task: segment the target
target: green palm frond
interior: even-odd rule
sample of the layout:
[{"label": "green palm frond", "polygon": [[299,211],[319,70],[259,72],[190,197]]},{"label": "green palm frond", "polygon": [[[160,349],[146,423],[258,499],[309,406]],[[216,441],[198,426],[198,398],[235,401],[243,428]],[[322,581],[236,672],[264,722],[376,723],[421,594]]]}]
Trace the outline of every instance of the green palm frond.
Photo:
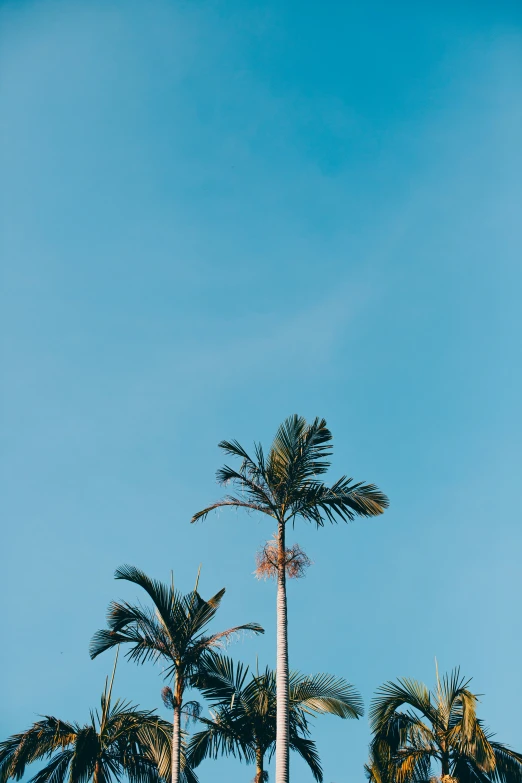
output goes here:
[{"label": "green palm frond", "polygon": [[495,756],[496,766],[491,776],[492,780],[501,783],[522,783],[522,753],[517,753],[501,743],[489,741]]},{"label": "green palm frond", "polygon": [[459,755],[473,759],[474,763],[478,768],[487,773],[493,771],[496,765],[495,753],[491,744],[479,721],[475,719],[474,724],[464,723],[464,718],[461,723],[454,726],[447,733],[447,740],[450,746],[452,746]]},{"label": "green palm frond", "polygon": [[323,773],[319,755],[314,741],[308,738],[297,736],[292,736],[290,740],[290,748],[299,754],[307,764],[313,776],[318,783],[322,783],[323,779]]},{"label": "green palm frond", "polygon": [[400,750],[392,759],[391,769],[393,769],[393,774],[397,783],[420,783],[426,779],[426,783],[431,777],[431,761],[434,754],[431,748],[418,748],[411,744],[410,746]]},{"label": "green palm frond", "polygon": [[65,783],[66,780],[70,780],[70,775],[69,771],[74,752],[71,750],[65,750],[56,754],[46,766],[30,779],[29,783]]},{"label": "green palm frond", "polygon": [[71,780],[77,783],[87,783],[93,775],[96,763],[99,759],[101,754],[100,739],[94,727],[92,726],[85,726],[78,731],[76,737],[73,756],[71,760],[70,771]]},{"label": "green palm frond", "polygon": [[326,472],[330,465],[328,458],[332,451],[330,443],[332,439],[331,432],[327,429],[325,420],[316,418],[309,426],[303,417],[293,415],[284,421],[277,431],[268,455],[266,472],[269,478],[269,483],[276,497],[281,501],[290,499],[305,484],[313,478]]},{"label": "green palm frond", "polygon": [[200,520],[203,521],[208,515],[212,511],[225,507],[229,507],[242,508],[248,512],[257,511],[271,516],[275,516],[266,506],[259,502],[250,501],[239,498],[232,495],[227,495],[222,499],[214,503],[193,515],[191,522],[193,523]]},{"label": "green palm frond", "polygon": [[[227,656],[213,655],[206,658],[204,670],[200,672],[197,684],[212,705],[212,719],[200,718],[200,722],[205,725],[205,729],[193,737],[187,751],[190,763],[194,767],[198,766],[204,758],[222,755],[234,755],[249,762],[255,761],[257,751],[270,756],[275,747],[276,731],[276,679],[274,670],[266,669],[263,673],[249,676],[248,667],[235,663]],[[309,737],[309,728],[307,716],[327,713],[344,717],[358,717],[362,712],[362,702],[356,690],[342,679],[324,674],[306,676],[295,672],[290,676],[290,699],[289,724],[290,746],[304,757],[317,780],[321,779],[321,769],[315,746]]]},{"label": "green palm frond", "polygon": [[474,724],[476,719],[476,708],[478,700],[476,696],[468,690],[468,686],[471,681],[460,675],[460,670],[458,666],[448,674],[444,675],[441,682],[437,676],[437,690],[435,697],[437,704],[437,711],[440,717],[440,722],[446,729],[460,723],[463,727],[464,733],[468,732]]},{"label": "green palm frond", "polygon": [[142,588],[149,596],[153,602],[157,612],[160,614],[164,623],[168,624],[170,614],[172,609],[173,593],[172,587],[150,577],[140,569],[128,564],[124,564],[115,570],[115,579],[120,580],[124,580],[135,584]]},{"label": "green palm frond", "polygon": [[377,741],[373,741],[370,747],[370,757],[368,762],[364,767],[367,779],[371,783],[395,783],[396,771],[394,767],[388,745]]},{"label": "green palm frond", "polygon": [[200,722],[207,727],[204,730],[193,735],[187,749],[187,758],[191,767],[196,768],[206,757],[215,759],[222,755],[237,757],[240,761],[244,760],[248,763],[252,763],[255,759],[255,752],[248,729],[245,723],[232,716],[226,709],[218,711],[213,720],[200,718]]},{"label": "green palm frond", "polygon": [[475,765],[471,759],[464,757],[459,757],[454,764],[452,771],[452,775],[461,783],[491,783],[492,779],[488,774],[482,771]]},{"label": "green palm frond", "polygon": [[[139,730],[139,742],[147,748],[147,757],[158,771],[162,781],[170,781],[172,769],[172,723],[151,715],[150,719]],[[198,780],[187,760],[186,751],[187,742],[185,732],[182,733],[180,765],[181,783],[198,783]]]},{"label": "green palm frond", "polygon": [[230,703],[234,697],[239,695],[243,687],[250,667],[239,663],[235,664],[231,658],[213,653],[202,658],[202,665],[193,683],[211,703],[217,702]]},{"label": "green palm frond", "polygon": [[433,723],[437,723],[437,716],[436,711],[431,701],[431,696],[429,690],[424,684],[409,678],[399,678],[397,683],[389,682],[378,688],[370,710],[370,723],[373,733],[380,733],[386,730],[386,726],[389,719],[393,718],[395,712],[405,704],[410,706],[417,710]]},{"label": "green palm frond", "polygon": [[318,482],[310,482],[307,486],[302,488],[291,507],[291,518],[299,516],[320,526],[324,525],[325,520],[334,524],[338,519],[345,522],[353,521],[356,516],[371,517],[382,514],[389,504],[387,497],[373,484],[353,483],[353,479],[344,476],[330,487]]},{"label": "green palm frond", "polygon": [[[98,780],[108,783],[113,779],[119,781],[125,774],[131,783],[161,783],[170,771],[171,743],[171,725],[150,711],[140,710],[121,700],[111,703],[107,685],[102,698],[102,713],[91,712],[91,723],[83,726],[62,721],[52,716],[46,716],[37,722],[27,731],[14,735],[0,744],[0,780],[4,783],[11,778],[19,780],[24,776],[27,766],[36,761],[47,759],[47,764],[31,779],[35,783],[86,783],[92,779],[96,767]],[[197,783],[187,764],[188,774],[186,783]]]},{"label": "green palm frond", "polygon": [[46,757],[58,750],[64,750],[74,743],[78,729],[76,725],[61,721],[51,716],[45,716],[42,720],[38,721],[27,731],[12,736],[0,744],[0,780],[4,781],[11,777],[20,780],[23,776],[27,765]]},{"label": "green palm frond", "polygon": [[235,634],[245,631],[264,633],[263,629],[256,623],[243,624],[209,636],[204,636],[205,630],[216,614],[225,592],[223,588],[206,602],[195,590],[183,596],[170,586],[151,579],[140,570],[131,566],[123,566],[116,571],[116,578],[130,581],[142,587],[153,601],[154,610],[140,605],[136,606],[125,602],[111,602],[108,613],[108,628],[95,633],[91,642],[90,653],[93,658],[112,646],[129,643],[130,647],[126,654],[129,659],[141,663],[161,657],[171,662],[165,673],[169,678],[181,660],[188,676],[195,673],[200,659],[208,650],[218,646]]},{"label": "green palm frond", "polygon": [[225,486],[232,482],[237,483],[252,501],[268,508],[272,508],[272,500],[270,494],[270,490],[267,484],[261,468],[256,467],[252,468],[244,462],[238,471],[226,465],[218,470],[216,476],[218,485]]},{"label": "green palm frond", "polygon": [[[437,673],[437,686],[432,696],[424,684],[410,679],[399,679],[396,683],[388,682],[378,690],[371,708],[370,718],[373,734],[372,755],[378,767],[384,769],[386,781],[379,781],[379,770],[374,774],[370,764],[370,771],[376,783],[430,783],[432,763],[440,766],[444,774],[464,783],[522,783],[522,756],[493,740],[476,713],[478,697],[469,690],[469,681],[462,677],[458,668],[440,680]],[[384,765],[380,765],[380,759],[385,759]]]},{"label": "green palm frond", "polygon": [[289,684],[289,697],[291,705],[294,704],[304,710],[320,714],[332,714],[342,718],[358,718],[364,714],[364,706],[359,692],[342,678],[338,678],[327,674],[321,674],[310,676],[304,676],[298,673],[291,673]]},{"label": "green palm frond", "polygon": [[192,522],[205,518],[211,511],[228,506],[259,512],[272,517],[283,523],[300,517],[321,526],[327,521],[352,521],[356,516],[369,517],[381,514],[388,506],[388,499],[374,484],[367,484],[343,477],[331,486],[324,485],[319,477],[328,471],[332,449],[332,435],[324,419],[317,418],[309,425],[303,417],[293,415],[284,421],[278,429],[266,458],[261,445],[255,444],[255,459],[236,441],[223,441],[218,445],[229,455],[237,457],[242,461],[238,470],[226,465],[216,473],[219,484],[232,484],[238,489],[238,494],[231,494],[199,511],[192,517]]}]

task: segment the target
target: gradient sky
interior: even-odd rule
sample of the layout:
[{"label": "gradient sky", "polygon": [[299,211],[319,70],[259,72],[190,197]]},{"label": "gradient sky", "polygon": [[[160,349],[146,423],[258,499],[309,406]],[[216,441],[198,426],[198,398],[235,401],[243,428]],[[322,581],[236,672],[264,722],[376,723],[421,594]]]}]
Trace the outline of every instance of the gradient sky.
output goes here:
[{"label": "gradient sky", "polygon": [[[103,625],[108,600],[139,595],[132,587],[112,581],[114,568],[127,561],[191,590],[200,563],[204,596],[226,585],[227,593],[216,628],[256,620],[268,629],[264,639],[247,638],[229,649],[234,656],[264,666],[275,661],[275,588],[252,577],[255,551],[273,532],[266,520],[225,512],[193,527],[190,514],[221,494],[213,477],[222,460],[216,443],[223,437],[268,444],[279,422],[291,413],[326,416],[335,438],[332,479],[344,473],[378,484],[392,499],[384,518],[316,530],[300,524],[291,535],[315,561],[306,579],[289,586],[291,665],[306,672],[325,671],[344,676],[361,690],[367,705],[378,684],[404,674],[433,683],[435,655],[443,671],[459,664],[483,697],[480,712],[500,740],[522,749],[520,456],[522,229],[522,7],[519,2],[356,2],[107,0],[0,3],[2,446],[2,516],[4,524],[0,598],[2,615],[0,735],[25,729],[40,713],[83,721],[97,702],[113,656],[88,660],[91,633]],[[318,719],[315,731],[328,783],[362,782],[369,735],[367,722]],[[117,673],[116,692],[146,707],[160,707],[160,669],[123,662]],[[199,780],[250,781],[254,771],[233,760],[204,763]],[[292,780],[313,780],[305,767],[294,759]]]}]

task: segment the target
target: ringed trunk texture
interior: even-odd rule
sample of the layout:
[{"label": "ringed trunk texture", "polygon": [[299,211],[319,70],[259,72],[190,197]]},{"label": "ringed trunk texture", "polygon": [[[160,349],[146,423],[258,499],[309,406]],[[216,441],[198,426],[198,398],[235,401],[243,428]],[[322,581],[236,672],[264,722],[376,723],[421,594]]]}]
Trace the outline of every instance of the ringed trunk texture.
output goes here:
[{"label": "ringed trunk texture", "polygon": [[277,706],[276,715],[276,783],[289,783],[289,691],[287,619],[286,574],[285,551],[285,524],[279,521],[278,530],[278,565],[277,588],[277,654],[276,687]]},{"label": "ringed trunk texture", "polygon": [[172,756],[172,783],[179,783],[180,777],[180,757],[181,735],[181,713],[182,693],[177,681],[175,691],[175,702],[173,720]]}]

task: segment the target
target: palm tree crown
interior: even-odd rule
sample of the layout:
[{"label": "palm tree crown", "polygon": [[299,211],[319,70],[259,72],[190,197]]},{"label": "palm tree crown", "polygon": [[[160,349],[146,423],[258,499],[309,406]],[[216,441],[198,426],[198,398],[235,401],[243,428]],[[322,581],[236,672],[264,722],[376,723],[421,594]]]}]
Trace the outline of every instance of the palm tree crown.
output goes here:
[{"label": "palm tree crown", "polygon": [[383,685],[378,691],[371,708],[370,720],[374,736],[371,747],[373,763],[367,768],[369,779],[375,783],[419,783],[435,779],[435,772],[440,772],[440,780],[446,783],[453,781],[460,783],[522,783],[522,755],[511,750],[505,745],[495,741],[476,714],[478,698],[468,688],[469,683],[457,669],[440,680],[437,673],[437,689],[431,693],[423,683],[406,678]]},{"label": "palm tree crown", "polygon": [[[187,757],[192,768],[198,766],[205,757],[215,758],[220,754],[237,756],[249,763],[256,763],[256,783],[265,780],[264,759],[267,752],[270,758],[274,752],[276,737],[276,673],[268,669],[261,674],[248,676],[249,670],[241,664],[236,665],[228,658],[216,656],[207,660],[205,668],[200,675],[199,687],[212,705],[212,719],[199,719],[205,726],[204,730],[194,735],[187,749]],[[357,718],[363,714],[362,702],[357,690],[342,679],[323,674],[307,676],[292,671],[290,675],[289,700],[289,736],[290,748],[300,754],[307,763],[317,781],[321,782],[323,778],[321,765],[315,744],[310,738],[309,719],[311,715],[327,713],[344,718]]]},{"label": "palm tree crown", "polygon": [[388,499],[375,485],[356,482],[344,476],[328,487],[318,477],[326,473],[331,464],[328,459],[332,453],[332,435],[324,419],[317,418],[309,425],[302,416],[293,415],[281,424],[266,458],[261,444],[254,444],[254,460],[236,440],[220,442],[219,446],[225,453],[241,460],[240,468],[236,470],[226,465],[217,471],[217,482],[223,485],[230,483],[237,485],[238,493],[228,495],[193,515],[192,522],[205,518],[211,510],[226,506],[233,506],[261,512],[284,524],[299,517],[323,527],[325,519],[332,523],[338,520],[351,521],[357,516],[372,517],[382,513],[388,505]]},{"label": "palm tree crown", "polygon": [[[91,721],[85,725],[64,721],[52,716],[45,716],[26,731],[12,736],[0,744],[0,779],[3,783],[10,778],[21,779],[28,764],[44,759],[51,759],[28,783],[86,783],[92,779],[95,783],[106,783],[126,777],[132,783],[161,783],[170,773],[171,739],[171,725],[153,712],[140,710],[121,700],[111,701],[114,672],[111,681],[107,682],[101,698],[101,709],[91,712]],[[182,752],[181,765],[181,780],[185,783],[197,783],[197,779],[188,766]]]},{"label": "palm tree crown", "polygon": [[122,602],[111,602],[108,612],[108,629],[98,631],[93,637],[90,650],[92,659],[113,646],[125,643],[130,645],[126,657],[139,663],[161,659],[167,664],[163,675],[174,682],[170,699],[174,710],[172,754],[172,782],[178,783],[180,772],[180,749],[181,735],[180,720],[185,689],[192,684],[206,655],[222,645],[233,635],[243,631],[264,632],[258,624],[250,623],[234,627],[218,633],[208,633],[208,625],[215,616],[225,592],[224,588],[207,601],[200,596],[196,589],[186,595],[180,593],[172,586],[152,579],[135,567],[129,565],[118,568],[114,577],[136,584],[146,591],[153,604],[154,609]]}]

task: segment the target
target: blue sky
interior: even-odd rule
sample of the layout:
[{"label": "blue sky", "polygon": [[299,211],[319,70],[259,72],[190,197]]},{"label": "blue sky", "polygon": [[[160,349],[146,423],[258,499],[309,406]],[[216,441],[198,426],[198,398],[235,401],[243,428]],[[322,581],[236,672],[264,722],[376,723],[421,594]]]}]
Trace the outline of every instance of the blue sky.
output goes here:
[{"label": "blue sky", "polygon": [[[482,715],[501,740],[522,748],[520,653],[522,638],[520,614],[522,539],[519,504],[521,420],[522,151],[522,10],[517,2],[340,3],[120,1],[2,2],[0,8],[2,339],[2,516],[5,521],[0,598],[3,618],[1,735],[24,729],[41,712],[82,721],[99,697],[111,657],[88,660],[88,642],[112,598],[137,595],[111,577],[116,566],[130,562],[190,590],[201,561],[203,594],[227,586],[219,626],[258,620],[268,629],[264,639],[246,639],[229,650],[238,659],[274,663],[275,589],[253,578],[255,551],[274,531],[262,520],[224,513],[194,527],[189,516],[221,493],[214,480],[221,438],[269,442],[279,422],[290,413],[326,416],[335,438],[332,479],[344,473],[378,484],[392,499],[384,518],[316,531],[301,524],[292,535],[315,561],[306,578],[289,589],[291,665],[306,672],[325,671],[344,676],[362,691],[366,705],[381,682],[404,674],[433,682],[435,655],[442,670],[459,664],[483,696]],[[369,734],[366,719],[356,723],[324,717],[315,728],[327,783],[362,781]],[[116,692],[147,707],[159,706],[159,671],[123,663],[118,669]],[[248,781],[254,773],[233,760],[202,765],[200,780]],[[293,761],[294,780],[313,779],[299,762]]]}]

